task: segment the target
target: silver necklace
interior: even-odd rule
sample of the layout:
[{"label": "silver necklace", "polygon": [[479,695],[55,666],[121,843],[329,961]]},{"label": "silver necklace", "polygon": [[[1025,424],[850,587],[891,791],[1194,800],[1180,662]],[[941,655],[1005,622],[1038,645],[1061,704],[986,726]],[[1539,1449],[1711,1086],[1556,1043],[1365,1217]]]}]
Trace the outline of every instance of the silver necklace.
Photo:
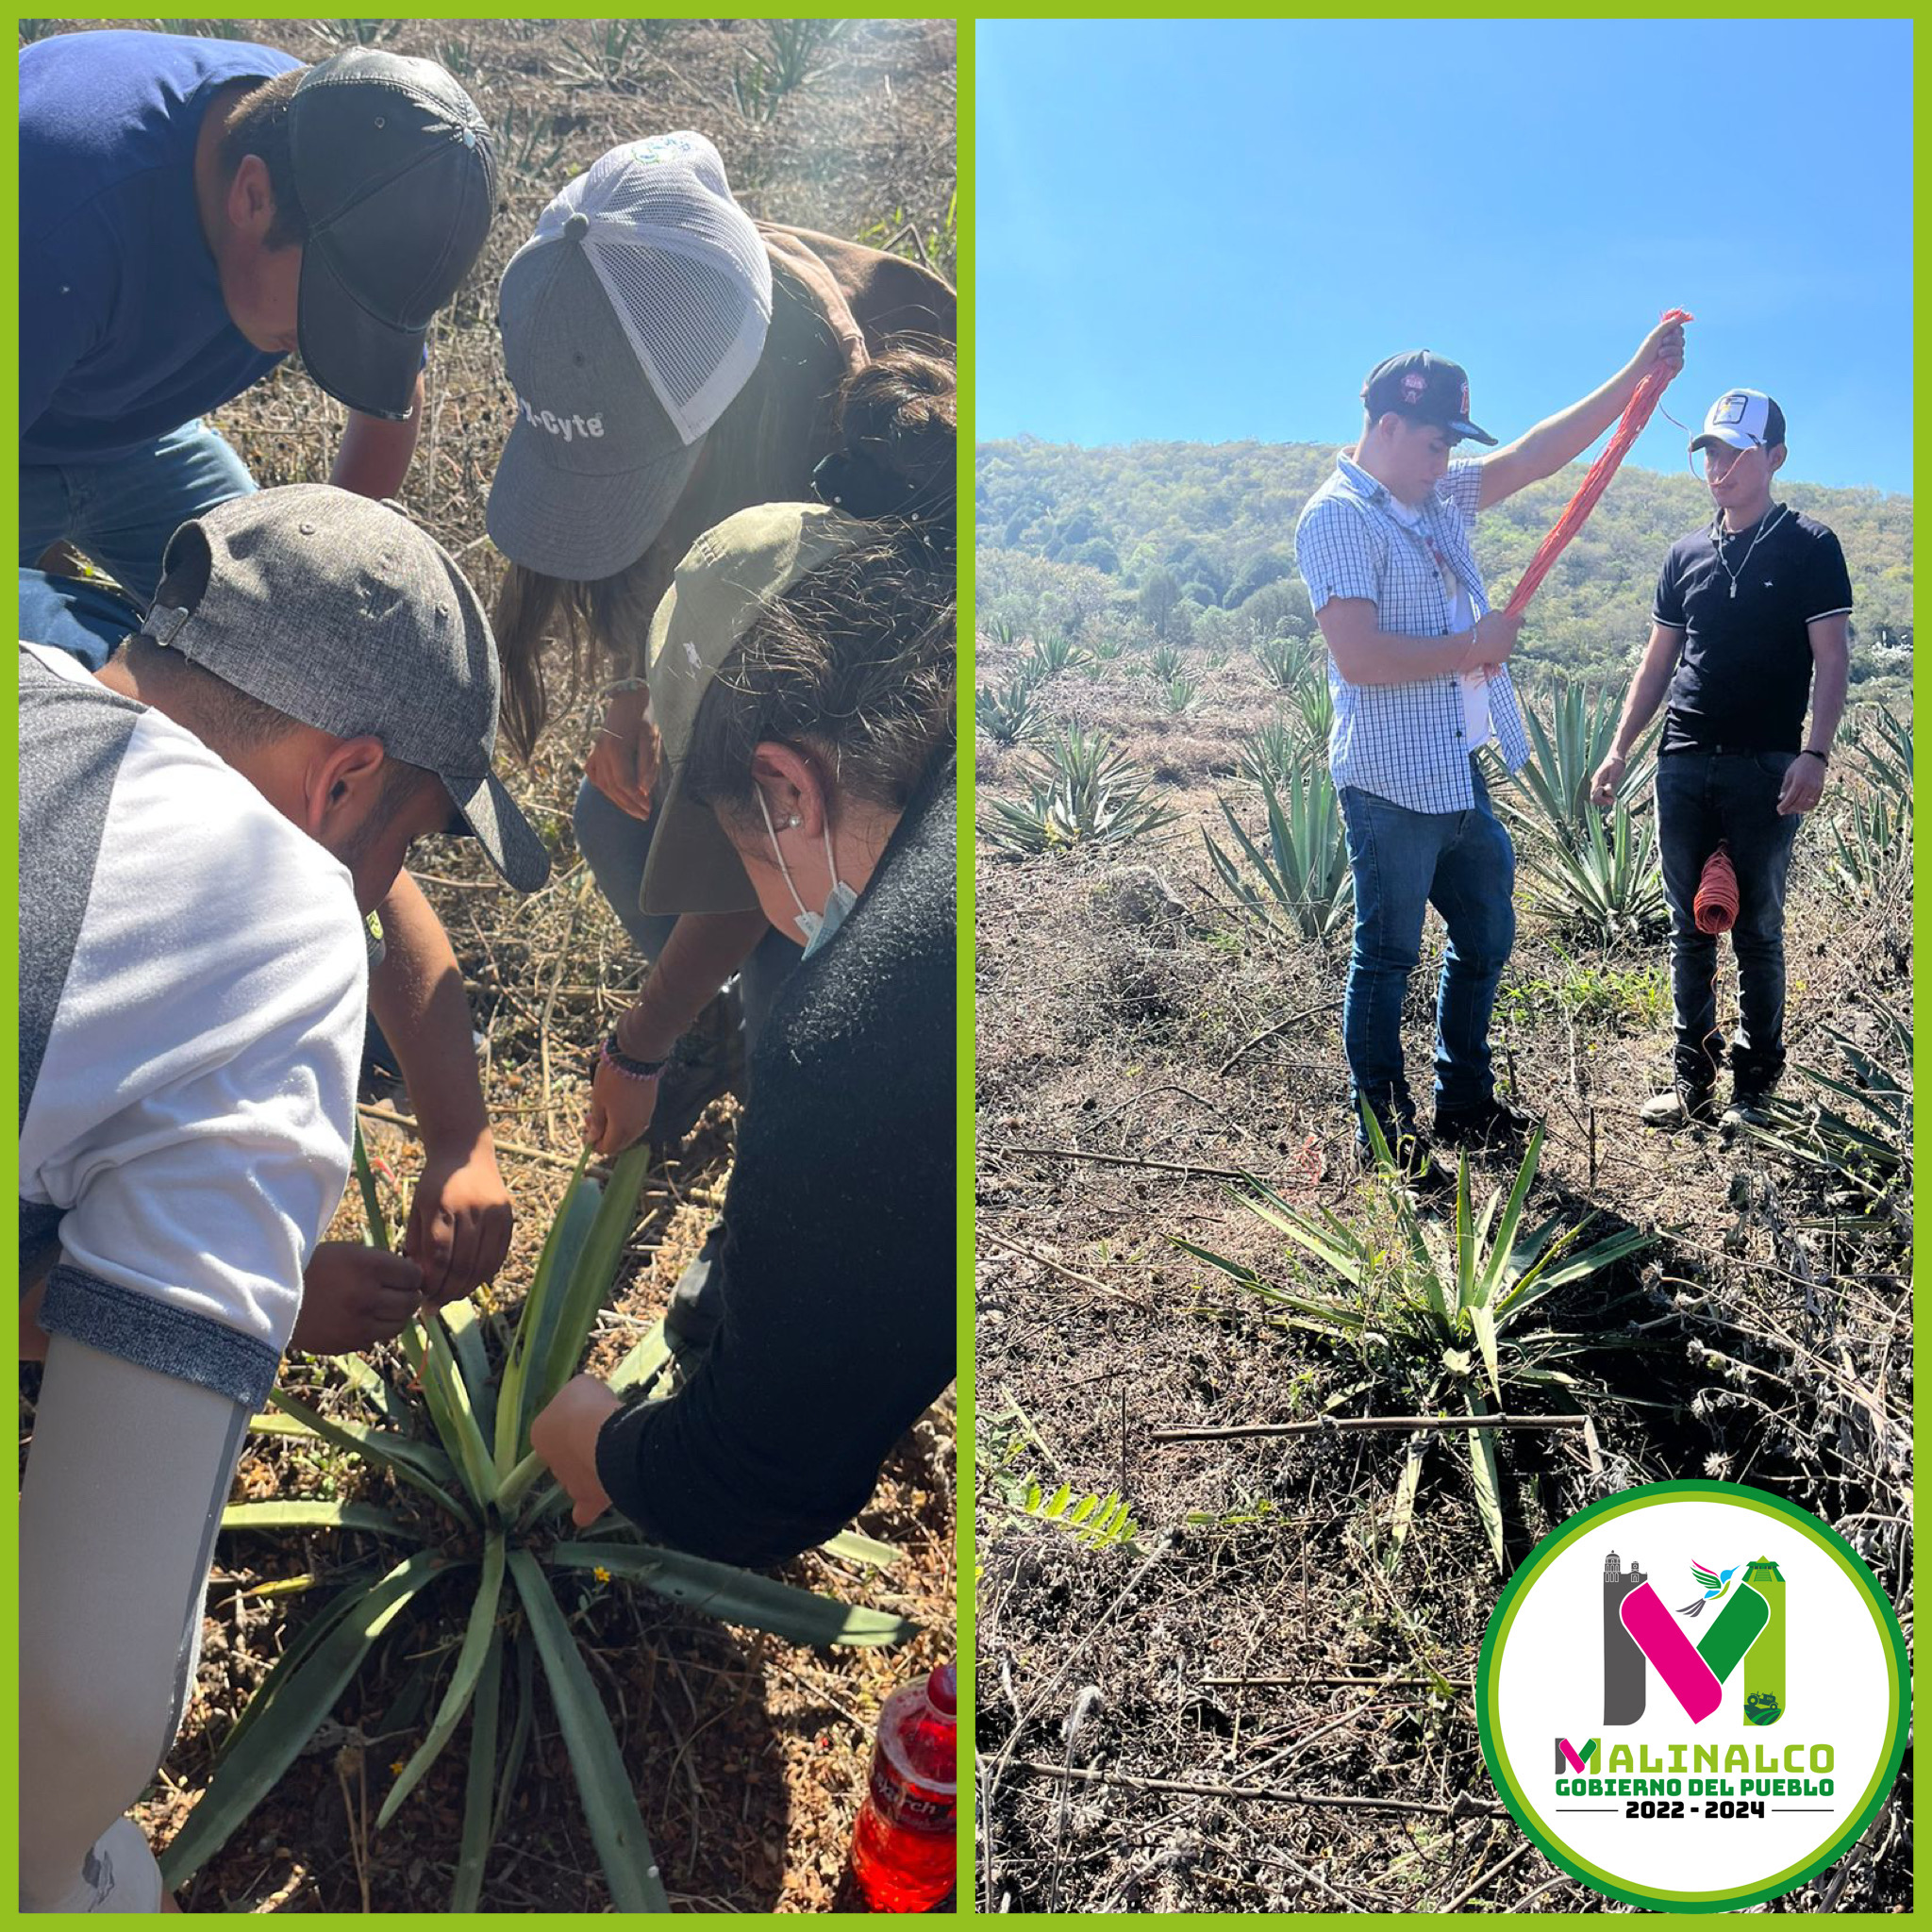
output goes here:
[{"label": "silver necklace", "polygon": [[1737,569],[1733,572],[1724,555],[1724,544],[1728,532],[1724,531],[1721,513],[1713,522],[1714,551],[1729,580],[1728,599],[1735,599],[1739,583],[1758,542],[1778,526],[1788,513],[1788,507],[1780,507],[1775,518],[1766,521],[1770,516],[1769,509],[1758,521],[1757,526]]}]

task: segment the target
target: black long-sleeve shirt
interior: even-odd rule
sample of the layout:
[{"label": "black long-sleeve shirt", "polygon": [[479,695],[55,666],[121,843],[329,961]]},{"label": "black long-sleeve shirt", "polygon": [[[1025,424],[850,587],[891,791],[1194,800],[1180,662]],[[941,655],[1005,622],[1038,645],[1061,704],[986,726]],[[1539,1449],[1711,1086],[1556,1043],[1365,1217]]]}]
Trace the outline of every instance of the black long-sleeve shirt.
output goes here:
[{"label": "black long-sleeve shirt", "polygon": [[780,1561],[832,1536],[866,1505],[891,1446],[956,1374],[956,787],[950,759],[908,808],[860,900],[830,941],[791,977],[763,1029],[750,1068],[755,1101],[746,1110],[724,1211],[724,1319],[699,1368],[675,1397],[621,1410],[601,1430],[595,1454],[600,1479],[615,1505],[655,1539],[718,1559],[759,1567]]}]

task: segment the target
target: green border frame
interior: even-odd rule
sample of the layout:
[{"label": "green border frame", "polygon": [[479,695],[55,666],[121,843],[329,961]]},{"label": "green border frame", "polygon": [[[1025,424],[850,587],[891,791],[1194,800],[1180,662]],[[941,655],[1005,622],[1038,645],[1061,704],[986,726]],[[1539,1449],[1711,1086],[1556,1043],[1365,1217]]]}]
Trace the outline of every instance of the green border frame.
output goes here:
[{"label": "green border frame", "polygon": [[[1792,1502],[1746,1486],[1710,1480],[1678,1480],[1646,1485],[1618,1492],[1576,1513],[1543,1539],[1505,1585],[1483,1638],[1477,1667],[1476,1715],[1481,1750],[1498,1793],[1529,1840],[1558,1868],[1601,1895],[1653,1909],[1700,1913],[1740,1909],[1782,1895],[1837,1862],[1868,1830],[1896,1781],[1909,1730],[1911,1690],[1904,1636],[1892,1607],[1863,1560],[1835,1530]],[[1560,1554],[1601,1522],[1692,1497],[1721,1502],[1780,1520],[1823,1550],[1873,1607],[1884,1644],[1891,1700],[1890,1745],[1853,1818],[1818,1854],[1757,1885],[1712,1893],[1637,1890],[1615,1880],[1553,1839],[1523,1795],[1499,1736],[1495,1659],[1531,1584]]]}]

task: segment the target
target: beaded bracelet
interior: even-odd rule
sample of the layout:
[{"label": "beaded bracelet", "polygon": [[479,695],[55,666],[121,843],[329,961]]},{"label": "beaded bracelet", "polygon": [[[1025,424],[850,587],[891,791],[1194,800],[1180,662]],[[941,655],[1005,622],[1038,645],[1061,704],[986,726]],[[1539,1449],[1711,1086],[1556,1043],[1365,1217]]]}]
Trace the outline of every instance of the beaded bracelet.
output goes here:
[{"label": "beaded bracelet", "polygon": [[1825,753],[1815,748],[1804,747],[1797,756],[1809,756],[1818,759],[1822,765],[1828,766],[1828,759]]},{"label": "beaded bracelet", "polygon": [[601,689],[599,695],[607,698],[650,689],[647,677],[629,676],[613,681]]},{"label": "beaded bracelet", "polygon": [[599,1065],[608,1067],[621,1075],[638,1081],[656,1079],[669,1062],[669,1056],[656,1060],[639,1059],[623,1052],[613,1032],[603,1042],[592,1058],[592,1075]]}]

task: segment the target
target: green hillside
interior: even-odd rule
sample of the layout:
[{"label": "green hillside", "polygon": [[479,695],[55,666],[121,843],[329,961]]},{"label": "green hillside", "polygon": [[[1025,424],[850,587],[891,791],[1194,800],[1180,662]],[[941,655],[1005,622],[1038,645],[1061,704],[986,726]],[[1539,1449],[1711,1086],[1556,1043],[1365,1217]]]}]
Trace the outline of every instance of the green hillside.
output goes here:
[{"label": "green hillside", "polygon": [[[1146,443],[1086,449],[1025,438],[979,445],[976,493],[981,619],[1029,630],[1044,625],[1074,629],[1104,613],[1141,616],[1167,634],[1231,644],[1307,623],[1307,605],[1293,565],[1293,526],[1304,503],[1333,467],[1328,445]],[[1532,602],[1520,658],[1591,678],[1622,675],[1645,640],[1656,572],[1670,542],[1709,518],[1708,495],[1698,479],[1624,466]],[[1835,529],[1844,545],[1855,590],[1853,676],[1869,696],[1908,687],[1911,665],[1911,498],[1867,490],[1832,490],[1792,483],[1779,496]],[[1500,602],[1585,474],[1581,463],[1481,516],[1475,552]]]}]

